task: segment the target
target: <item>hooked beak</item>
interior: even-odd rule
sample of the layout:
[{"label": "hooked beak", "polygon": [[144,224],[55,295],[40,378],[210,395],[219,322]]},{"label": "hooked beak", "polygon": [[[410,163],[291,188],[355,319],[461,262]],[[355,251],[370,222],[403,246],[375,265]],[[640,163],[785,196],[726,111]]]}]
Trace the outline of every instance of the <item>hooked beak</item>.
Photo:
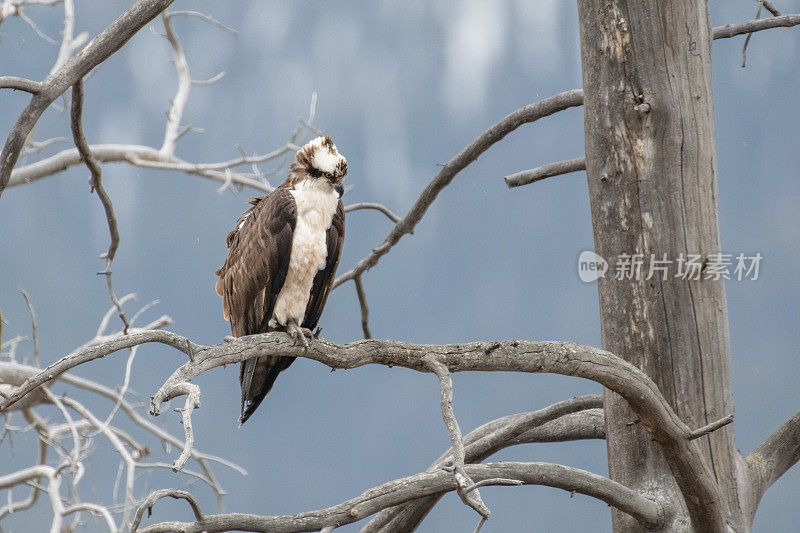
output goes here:
[{"label": "hooked beak", "polygon": [[344,191],[344,187],[343,182],[339,181],[332,184],[334,189],[337,193],[340,199],[343,195]]}]

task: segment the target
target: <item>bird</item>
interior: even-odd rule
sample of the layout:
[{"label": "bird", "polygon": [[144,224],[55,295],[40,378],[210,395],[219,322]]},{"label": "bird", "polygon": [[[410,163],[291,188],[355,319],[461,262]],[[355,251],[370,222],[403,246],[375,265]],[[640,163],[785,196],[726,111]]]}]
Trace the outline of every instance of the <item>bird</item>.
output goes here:
[{"label": "bird", "polygon": [[[343,181],[347,174],[347,163],[329,136],[318,136],[298,150],[284,182],[268,195],[252,199],[250,208],[243,213],[227,237],[228,254],[222,267],[216,271],[216,292],[223,297],[223,317],[229,321],[233,337],[276,331],[287,332],[297,345],[307,349],[333,285],[343,246],[345,227],[345,215],[341,198],[344,192]],[[242,361],[240,371],[241,399],[240,427],[250,418],[272,387],[278,374],[290,366],[296,358],[291,356],[261,356]]]}]

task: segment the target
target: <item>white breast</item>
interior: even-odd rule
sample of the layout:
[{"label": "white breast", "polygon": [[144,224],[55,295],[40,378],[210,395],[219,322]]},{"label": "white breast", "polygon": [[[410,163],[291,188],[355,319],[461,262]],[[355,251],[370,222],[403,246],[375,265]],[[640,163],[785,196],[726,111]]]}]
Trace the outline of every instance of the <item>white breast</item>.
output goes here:
[{"label": "white breast", "polygon": [[330,226],[338,204],[338,195],[326,181],[319,180],[305,180],[297,185],[291,192],[295,199],[297,207],[297,220],[293,235],[289,265],[286,280],[276,300],[272,318],[279,324],[285,326],[291,318],[302,326],[314,278],[318,272],[325,267],[327,256],[326,233]]}]

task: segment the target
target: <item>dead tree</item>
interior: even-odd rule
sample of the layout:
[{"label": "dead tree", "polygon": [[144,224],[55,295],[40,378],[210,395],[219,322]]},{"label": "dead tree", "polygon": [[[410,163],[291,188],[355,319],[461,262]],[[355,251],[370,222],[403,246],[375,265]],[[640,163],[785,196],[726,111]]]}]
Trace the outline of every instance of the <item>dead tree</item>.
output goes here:
[{"label": "dead tree", "polygon": [[[721,249],[718,229],[716,160],[710,67],[712,39],[800,23],[800,15],[782,16],[770,2],[761,2],[775,17],[716,28],[710,27],[706,3],[701,0],[579,2],[584,86],[521,108],[494,125],[443,166],[402,219],[376,204],[355,204],[351,209],[376,208],[396,223],[382,243],[338,279],[336,285],[355,282],[365,339],[340,346],[320,338],[301,354],[284,333],[256,335],[205,346],[165,329],[168,318],[138,329],[126,317],[110,282],[110,264],[118,242],[111,200],[103,194],[99,163],[118,152],[86,143],[81,126],[82,78],[171,2],[141,1],[43,82],[2,77],[0,87],[32,92],[33,98],[7,139],[0,168],[0,193],[7,184],[24,184],[25,176],[43,178],[81,160],[91,169],[93,184],[105,208],[113,241],[105,262],[112,307],[93,340],[44,369],[12,362],[0,368],[0,412],[22,411],[45,443],[39,464],[0,478],[0,489],[31,483],[31,497],[10,508],[24,511],[43,492],[52,498],[54,531],[69,513],[92,512],[103,516],[110,530],[171,531],[325,531],[375,515],[364,531],[407,531],[415,529],[443,494],[453,491],[485,521],[491,515],[478,490],[485,485],[539,484],[586,494],[611,504],[615,531],[748,532],[762,493],[800,459],[800,412],[745,457],[736,450],[731,425],[733,409],[729,379],[729,336],[723,277],[708,275]],[[126,411],[133,410],[121,393],[75,379],[68,370],[126,349],[150,343],[165,344],[189,357],[154,393],[149,411],[156,416],[167,401],[186,396],[181,412],[185,438],[171,468],[180,472],[191,459],[204,467],[203,480],[218,489],[205,464],[211,458],[196,451],[191,412],[200,407],[200,389],[192,380],[209,369],[264,355],[307,357],[336,369],[375,364],[404,367],[438,376],[442,414],[452,445],[428,470],[384,484],[333,507],[286,516],[205,513],[188,491],[162,488],[134,506],[129,487],[119,527],[108,508],[84,502],[65,506],[58,489],[65,470],[80,470],[80,432],[89,427],[104,434],[126,461],[130,480],[144,448],[75,401],[52,396],[47,387],[56,379],[108,396]],[[367,301],[362,279],[401,238],[411,233],[442,190],[485,151],[515,129],[570,107],[585,107],[586,156],[508,176],[507,185],[518,186],[575,170],[587,171],[596,250],[602,256],[661,257],[694,254],[699,257],[699,278],[605,276],[599,282],[603,349],[566,342],[490,341],[439,346],[370,339]],[[605,387],[604,395],[573,398],[538,411],[502,417],[463,436],[453,412],[453,371],[502,371],[563,374],[592,380]],[[526,442],[564,441],[602,437],[608,441],[609,478],[563,465],[530,462],[484,463],[495,451]],[[258,163],[248,156],[215,165],[194,165],[174,158],[188,71],[167,13],[162,18],[182,82],[168,118],[163,148],[153,151],[136,146],[127,162],[186,171],[230,183],[233,166]],[[41,111],[72,87],[72,132],[77,149],[35,168],[12,168]],[[185,500],[193,510],[194,522],[164,522],[143,526],[144,514],[165,496]],[[75,446],[59,469],[46,465],[46,447],[70,432]],[[46,401],[58,405],[68,423],[50,427],[37,418],[34,409]],[[103,335],[109,318],[116,310],[125,326],[118,333]],[[165,442],[176,440],[142,423],[143,428]],[[239,184],[261,183],[255,176],[239,176]],[[295,146],[291,140],[280,154]]]}]

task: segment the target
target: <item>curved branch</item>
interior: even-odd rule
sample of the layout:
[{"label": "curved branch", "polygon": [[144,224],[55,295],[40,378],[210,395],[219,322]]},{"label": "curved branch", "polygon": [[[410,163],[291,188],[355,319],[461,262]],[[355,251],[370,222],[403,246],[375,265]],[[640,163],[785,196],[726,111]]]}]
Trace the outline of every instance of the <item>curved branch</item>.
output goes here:
[{"label": "curved branch", "polygon": [[766,490],[788,470],[800,460],[800,410],[794,416],[785,423],[751,453],[745,459],[751,479],[753,496],[751,515],[755,513],[755,509]]},{"label": "curved branch", "polygon": [[368,209],[380,211],[396,225],[401,219],[385,206],[379,203],[365,202],[356,203],[347,205],[344,209],[346,213],[358,210],[363,210]]},{"label": "curved branch", "polygon": [[185,491],[173,489],[161,489],[151,493],[139,507],[136,513],[130,529],[133,532],[137,530],[145,511],[152,513],[152,508],[158,500],[168,497],[175,499],[182,499],[187,501],[193,512],[197,521],[202,521],[204,516],[198,503],[191,494]]},{"label": "curved branch", "polygon": [[70,87],[118,50],[136,33],[146,24],[171,4],[173,0],[139,0],[130,8],[84,47],[79,53],[68,60],[63,66],[41,83],[39,92],[35,94],[26,108],[20,115],[9,135],[0,154],[0,196],[6,187],[25,141],[46,108]]},{"label": "curved branch", "polygon": [[455,177],[458,173],[474,161],[490,147],[523,124],[535,121],[571,107],[581,106],[583,102],[583,94],[581,90],[570,90],[526,106],[510,114],[489,129],[447,163],[422,192],[416,202],[405,216],[396,225],[380,245],[374,249],[369,255],[357,263],[355,267],[337,278],[334,287],[354,278],[377,264],[381,257],[387,253],[405,234],[413,233],[414,229],[438,195]]},{"label": "curved branch", "polygon": [[[366,491],[357,497],[332,507],[293,515],[277,516],[262,516],[250,514],[228,514],[210,515],[195,523],[167,522],[156,524],[140,530],[143,533],[174,531],[185,533],[205,531],[210,533],[230,530],[267,531],[274,533],[286,533],[300,531],[315,531],[330,526],[337,527],[355,522],[373,514],[382,509],[424,496],[441,492],[456,490],[456,483],[451,473],[441,470],[421,473],[392,481]],[[597,498],[629,514],[647,526],[656,527],[663,521],[663,510],[661,505],[607,478],[582,470],[557,464],[504,462],[494,464],[466,465],[466,472],[478,483],[504,485],[510,480],[516,480],[528,485],[542,485],[580,493]]]},{"label": "curved branch", "polygon": [[753,20],[741,23],[728,24],[723,26],[713,28],[713,39],[731,38],[738,35],[747,34],[759,31],[781,27],[790,27],[800,25],[800,14],[789,14],[766,19],[761,19]]}]

